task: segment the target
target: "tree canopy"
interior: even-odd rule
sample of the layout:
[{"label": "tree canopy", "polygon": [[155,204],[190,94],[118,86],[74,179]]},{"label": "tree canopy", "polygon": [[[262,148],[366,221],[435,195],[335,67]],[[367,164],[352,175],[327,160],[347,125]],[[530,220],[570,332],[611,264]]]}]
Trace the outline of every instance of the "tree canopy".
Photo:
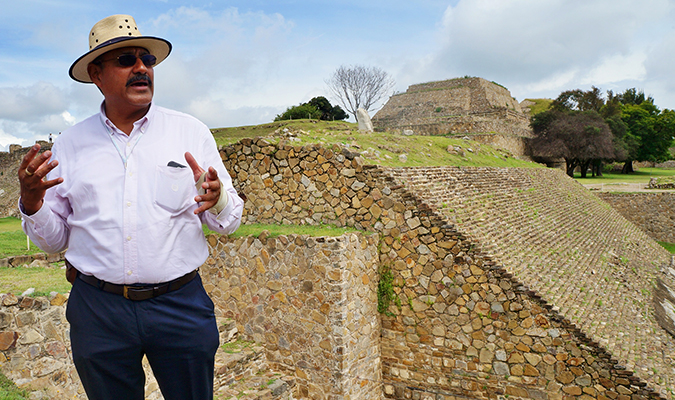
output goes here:
[{"label": "tree canopy", "polygon": [[285,112],[276,116],[275,121],[295,119],[304,119],[337,120],[343,120],[348,117],[344,110],[339,106],[332,106],[328,100],[322,96],[312,98],[309,102],[287,108]]},{"label": "tree canopy", "polygon": [[653,98],[634,88],[629,89],[615,95],[612,91],[607,91],[606,99],[598,88],[592,87],[588,92],[577,89],[562,92],[551,104],[549,109],[532,117],[531,125],[536,137],[531,143],[533,155],[541,157],[556,158],[564,158],[567,165],[567,172],[571,177],[575,168],[580,165],[583,178],[589,165],[593,166],[593,174],[601,174],[602,161],[624,161],[623,173],[633,172],[632,161],[664,161],[670,157],[669,149],[672,145],[675,132],[675,112],[668,110],[660,111],[654,104]]},{"label": "tree canopy", "polygon": [[531,146],[537,156],[551,158],[563,158],[566,163],[566,172],[571,177],[576,167],[581,167],[582,176],[586,176],[586,171],[594,160],[612,158],[614,154],[613,136],[608,124],[604,120],[596,111],[579,111],[566,113],[554,110],[550,110],[536,115],[533,119],[533,126],[536,136],[531,142]]}]

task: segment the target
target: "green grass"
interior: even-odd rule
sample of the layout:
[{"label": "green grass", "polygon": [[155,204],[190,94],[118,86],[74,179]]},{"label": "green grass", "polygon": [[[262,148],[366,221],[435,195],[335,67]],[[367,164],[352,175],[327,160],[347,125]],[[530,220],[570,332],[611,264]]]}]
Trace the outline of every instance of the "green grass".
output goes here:
[{"label": "green grass", "polygon": [[[392,167],[411,166],[476,166],[499,167],[543,167],[538,164],[515,159],[506,151],[458,137],[434,136],[405,136],[388,132],[359,133],[355,124],[345,122],[298,120],[282,121],[254,126],[216,129],[212,130],[217,143],[221,145],[229,145],[242,139],[269,135],[277,129],[287,128],[298,136],[290,140],[274,136],[265,138],[271,143],[277,143],[281,140],[287,140],[288,145],[301,146],[311,144],[319,144],[326,148],[335,149],[348,147],[350,151],[360,153],[365,163]],[[448,146],[460,147],[465,151],[463,156],[450,154],[447,150]],[[407,161],[400,161],[399,155],[406,154]],[[472,148],[473,152],[467,151]]]},{"label": "green grass", "polygon": [[536,104],[529,106],[530,111],[530,115],[535,115],[541,112],[548,110],[549,107],[553,100],[549,99],[526,99],[524,100],[530,101],[535,103]]},{"label": "green grass", "polygon": [[242,237],[253,236],[257,237],[265,230],[269,232],[269,237],[276,237],[282,235],[298,234],[299,235],[307,235],[313,237],[337,237],[349,232],[358,232],[357,229],[346,227],[337,227],[333,225],[321,224],[323,225],[284,225],[249,224],[245,225],[241,225],[235,233],[229,237]]},{"label": "green grass", "polygon": [[24,400],[29,399],[28,394],[25,390],[20,389],[8,378],[4,374],[0,373],[0,400]]},{"label": "green grass", "polygon": [[660,240],[658,243],[668,251],[672,254],[675,254],[675,244],[666,242],[661,242]]},{"label": "green grass", "polygon": [[69,291],[71,286],[65,277],[65,271],[58,266],[52,268],[34,267],[36,268],[14,267],[6,267],[0,268],[0,293],[11,293],[19,295],[29,288],[35,288],[35,293],[31,296],[48,296],[50,292],[55,291],[61,293],[65,293]]},{"label": "green grass", "polygon": [[575,175],[575,179],[582,184],[596,184],[603,183],[607,184],[618,183],[641,183],[648,184],[652,177],[664,179],[675,177],[675,170],[670,169],[650,168],[641,168],[638,170],[631,174],[611,173],[607,173],[603,172],[603,177],[591,177],[589,173],[586,178],[581,178],[577,172]]},{"label": "green grass", "polygon": [[240,353],[246,349],[251,347],[256,343],[242,340],[236,340],[238,341],[226,343],[220,346],[225,353],[230,354]]},{"label": "green grass", "polygon": [[28,248],[27,241],[27,237],[23,232],[21,228],[21,220],[13,217],[6,217],[4,218],[0,218],[0,243],[3,243],[0,247],[0,258],[10,257],[11,256],[44,253],[34,244],[30,241],[30,249]]},{"label": "green grass", "polygon": [[11,217],[7,217],[5,218],[0,218],[0,233],[7,232],[14,232],[21,229],[21,221],[19,218]]},{"label": "green grass", "polygon": [[227,145],[235,143],[244,138],[265,137],[272,134],[275,130],[287,127],[293,131],[297,130],[308,131],[319,131],[336,132],[358,130],[358,124],[340,121],[328,121],[306,120],[288,120],[272,122],[258,125],[212,129],[211,131],[218,145]]}]

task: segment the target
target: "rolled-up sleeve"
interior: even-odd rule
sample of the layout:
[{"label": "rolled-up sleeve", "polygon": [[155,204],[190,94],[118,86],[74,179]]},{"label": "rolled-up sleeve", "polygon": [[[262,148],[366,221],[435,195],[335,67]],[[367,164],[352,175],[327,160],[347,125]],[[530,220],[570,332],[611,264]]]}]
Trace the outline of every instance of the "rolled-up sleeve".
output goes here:
[{"label": "rolled-up sleeve", "polygon": [[[28,236],[39,248],[48,253],[57,253],[64,250],[68,247],[69,229],[65,219],[55,212],[51,207],[56,205],[57,200],[47,198],[52,196],[45,195],[45,200],[41,208],[35,213],[31,215],[26,215],[21,204],[21,199],[19,199],[19,208],[21,212],[22,224],[23,230]],[[59,208],[69,208],[66,199],[60,199],[66,204],[61,204]]]}]

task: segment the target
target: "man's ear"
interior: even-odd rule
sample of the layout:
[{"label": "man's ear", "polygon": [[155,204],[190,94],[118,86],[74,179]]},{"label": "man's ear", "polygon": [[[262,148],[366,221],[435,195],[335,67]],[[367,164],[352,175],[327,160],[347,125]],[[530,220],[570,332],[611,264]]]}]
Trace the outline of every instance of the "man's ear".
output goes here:
[{"label": "man's ear", "polygon": [[98,87],[99,85],[100,79],[100,75],[102,66],[94,63],[93,62],[88,64],[87,69],[89,76],[93,83],[95,83]]}]

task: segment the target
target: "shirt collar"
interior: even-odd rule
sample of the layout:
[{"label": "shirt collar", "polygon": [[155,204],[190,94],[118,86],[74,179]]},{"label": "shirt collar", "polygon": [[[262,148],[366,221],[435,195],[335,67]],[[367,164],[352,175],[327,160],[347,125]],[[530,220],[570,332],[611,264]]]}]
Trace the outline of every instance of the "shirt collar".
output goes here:
[{"label": "shirt collar", "polygon": [[[135,132],[139,130],[144,134],[150,123],[154,118],[156,108],[153,101],[150,105],[148,112],[140,119],[134,122],[134,128],[130,136],[135,134]],[[119,133],[126,137],[127,135],[116,127],[108,118],[105,112],[105,101],[103,101],[100,106],[99,114],[102,122],[108,129],[109,134]]]}]

